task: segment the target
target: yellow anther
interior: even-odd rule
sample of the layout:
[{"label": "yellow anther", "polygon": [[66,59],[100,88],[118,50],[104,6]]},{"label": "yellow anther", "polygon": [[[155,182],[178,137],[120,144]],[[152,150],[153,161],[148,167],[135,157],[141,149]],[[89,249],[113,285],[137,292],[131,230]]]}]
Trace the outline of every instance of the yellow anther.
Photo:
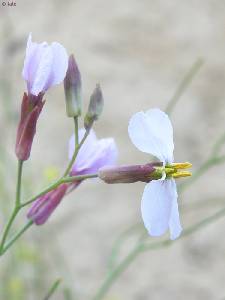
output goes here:
[{"label": "yellow anther", "polygon": [[187,169],[192,167],[192,164],[188,162],[183,162],[185,163],[173,163],[170,165],[168,165],[169,168],[182,169]]},{"label": "yellow anther", "polygon": [[182,171],[184,172],[180,172],[174,173],[173,172],[172,177],[176,179],[177,178],[187,177],[192,176],[192,173],[187,171]]}]

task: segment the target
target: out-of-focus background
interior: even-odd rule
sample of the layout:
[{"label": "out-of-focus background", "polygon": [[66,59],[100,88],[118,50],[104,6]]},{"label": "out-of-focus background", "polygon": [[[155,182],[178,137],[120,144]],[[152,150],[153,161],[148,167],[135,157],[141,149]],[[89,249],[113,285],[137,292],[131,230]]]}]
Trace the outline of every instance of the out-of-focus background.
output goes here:
[{"label": "out-of-focus background", "polygon": [[[25,85],[21,73],[28,34],[32,32],[34,41],[57,41],[63,44],[70,53],[74,53],[82,74],[84,106],[85,111],[91,93],[97,82],[101,83],[105,100],[104,114],[94,127],[98,137],[114,136],[118,146],[120,164],[146,163],[151,158],[140,152],[130,143],[127,132],[128,120],[135,112],[155,107],[164,109],[184,76],[197,58],[204,58],[204,64],[175,108],[171,116],[174,127],[176,161],[192,161],[194,171],[206,160],[214,143],[225,132],[225,2],[209,0],[174,1],[134,0],[115,1],[99,0],[86,1],[82,0],[52,0],[44,1],[16,0],[16,7],[0,6],[0,97],[1,197],[0,228],[4,225],[5,217],[11,209],[15,187],[15,173],[16,159],[14,153],[15,134],[21,100]],[[106,273],[106,266],[113,244],[120,233],[133,224],[141,221],[140,202],[144,184],[140,183],[129,185],[105,185],[96,181],[82,184],[73,194],[66,198],[45,226],[33,228],[1,260],[0,274],[1,278],[0,300],[41,299],[55,278],[63,278],[64,296],[61,288],[52,299],[89,299],[101,284]],[[140,255],[114,284],[105,298],[109,300],[133,299],[137,300],[186,299],[224,299],[225,266],[224,262],[225,246],[224,232],[225,220],[219,221],[170,247]],[[24,197],[35,193],[53,179],[66,166],[68,141],[73,129],[72,121],[66,118],[63,89],[62,84],[47,93],[47,102],[38,124],[38,130],[32,152],[31,160],[25,164]],[[179,197],[179,203],[184,207],[181,216],[184,229],[216,211],[224,204],[225,188],[224,166],[217,166],[207,172]],[[122,251],[130,251],[129,239]],[[21,214],[18,224],[22,225],[26,217]]]}]

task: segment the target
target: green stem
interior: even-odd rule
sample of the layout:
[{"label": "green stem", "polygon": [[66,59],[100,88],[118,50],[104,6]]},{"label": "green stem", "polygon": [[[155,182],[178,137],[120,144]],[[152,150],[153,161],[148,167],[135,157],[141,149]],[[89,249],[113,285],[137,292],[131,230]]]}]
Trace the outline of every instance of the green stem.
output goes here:
[{"label": "green stem", "polygon": [[74,117],[74,123],[75,129],[74,127],[75,133],[75,150],[79,145],[79,135],[78,131],[79,131],[78,121],[78,117]]},{"label": "green stem", "polygon": [[3,255],[18,239],[33,223],[33,222],[31,219],[25,226],[20,229],[22,230],[17,231],[19,232],[15,234],[6,244],[1,250],[0,253],[0,255]]},{"label": "green stem", "polygon": [[103,298],[116,280],[128,267],[141,252],[158,249],[161,248],[173,245],[176,241],[178,241],[182,238],[184,238],[201,229],[202,228],[207,226],[225,216],[225,206],[224,208],[213,215],[204,219],[196,224],[190,227],[183,231],[183,233],[180,238],[174,241],[169,240],[169,239],[162,241],[154,243],[147,244],[147,245],[143,243],[142,242],[137,244],[132,250],[109,274],[97,292],[93,299],[94,300],[102,300]]},{"label": "green stem", "polygon": [[53,190],[59,186],[60,185],[64,183],[68,183],[76,181],[79,181],[91,178],[97,178],[98,176],[98,174],[88,174],[84,175],[81,175],[68,177],[62,178],[57,181],[45,189],[41,192],[36,195],[29,200],[25,202],[20,205],[21,208],[30,204],[36,200],[36,199]]},{"label": "green stem", "polygon": [[22,170],[23,165],[23,161],[19,160],[18,161],[18,167],[17,176],[16,193],[15,206],[11,215],[6,226],[5,230],[4,230],[0,245],[0,253],[2,253],[4,246],[6,240],[9,232],[14,221],[18,213],[21,208],[20,204],[21,188]]},{"label": "green stem", "polygon": [[22,174],[23,162],[22,160],[18,160],[18,167],[17,180],[16,195],[16,206],[19,207],[20,205],[21,190],[21,186]]},{"label": "green stem", "polygon": [[11,216],[10,217],[7,224],[3,234],[2,239],[0,245],[0,254],[1,254],[6,240],[11,227],[18,213],[20,208],[19,208],[15,206]]},{"label": "green stem", "polygon": [[118,266],[110,273],[100,288],[97,292],[93,299],[94,300],[101,300],[106,294],[112,285],[116,280],[121,273],[126,270],[129,265],[131,264],[141,251],[141,249],[140,245],[135,246],[132,250]]},{"label": "green stem", "polygon": [[80,175],[68,177],[63,178],[61,181],[63,183],[68,183],[76,181],[81,181],[87,179],[94,178],[98,178],[98,174],[86,174],[84,175]]},{"label": "green stem", "polygon": [[204,162],[188,180],[180,184],[178,189],[179,189],[180,192],[183,192],[186,188],[192,184],[207,171],[212,167],[221,163],[225,162],[225,156],[222,156],[218,157],[211,157]]},{"label": "green stem", "polygon": [[50,299],[50,298],[54,293],[60,284],[61,283],[61,279],[57,279],[53,284],[47,294],[44,298],[44,300],[46,300]]},{"label": "green stem", "polygon": [[168,103],[167,107],[166,108],[166,112],[169,114],[171,114],[174,108],[181,96],[184,92],[187,87],[189,86],[192,81],[194,77],[197,73],[203,64],[203,60],[202,59],[198,59],[191,67],[190,69],[184,77],[183,79],[176,90],[173,96]]},{"label": "green stem", "polygon": [[74,163],[78,153],[82,145],[87,137],[89,133],[89,132],[86,131],[84,136],[80,143],[79,142],[78,125],[78,117],[75,117],[74,120],[74,126],[75,144],[74,153],[71,160],[68,165],[62,177],[62,178],[68,175]]}]

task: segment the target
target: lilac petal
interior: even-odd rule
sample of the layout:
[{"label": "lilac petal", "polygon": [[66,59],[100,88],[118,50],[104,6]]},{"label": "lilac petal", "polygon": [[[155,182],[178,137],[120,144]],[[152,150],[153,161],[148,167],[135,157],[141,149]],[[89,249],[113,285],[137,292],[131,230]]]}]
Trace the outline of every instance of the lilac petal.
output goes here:
[{"label": "lilac petal", "polygon": [[[92,152],[92,148],[95,144],[97,140],[96,134],[95,133],[93,129],[91,129],[89,134],[82,146],[78,154],[77,158],[78,164],[79,162],[82,166],[84,162],[82,158],[86,159],[84,158],[91,156]],[[69,142],[69,159],[71,159],[73,155],[75,147],[75,137],[73,134]],[[83,128],[81,129],[80,129],[78,134],[79,136],[79,141],[80,143],[85,134],[86,130]]]},{"label": "lilac petal", "polygon": [[173,199],[171,213],[169,222],[170,236],[171,240],[173,240],[179,237],[182,231],[182,228],[180,222],[178,206],[177,197],[178,197],[176,189],[176,184],[174,179],[171,179],[174,191],[174,197]]},{"label": "lilac petal", "polygon": [[23,73],[22,71],[23,78],[27,81],[28,91],[29,93],[37,96],[41,92],[46,92],[50,87],[63,81],[65,76],[68,64],[68,57],[65,48],[58,43],[53,43],[49,46],[46,42],[42,43],[33,43],[31,33],[28,38],[27,44],[26,55],[24,62]]},{"label": "lilac petal", "polygon": [[129,123],[128,130],[129,135],[133,143],[140,151],[144,152],[149,153],[157,157],[161,161],[165,163],[169,163],[173,162],[173,152],[174,148],[173,139],[173,129],[170,121],[168,117],[165,113],[158,109],[151,109],[145,113],[143,112],[139,112],[132,116]]},{"label": "lilac petal", "polygon": [[39,63],[34,78],[32,78],[33,80],[30,92],[34,95],[38,95],[40,92],[44,92],[51,86],[46,87],[48,82],[51,75],[53,64],[53,54],[50,47],[48,46],[42,48]]},{"label": "lilac petal", "polygon": [[44,89],[44,91],[48,90],[51,86],[61,83],[64,80],[68,66],[68,56],[65,48],[60,44],[56,42],[53,42],[50,47],[52,54],[53,58],[51,72],[49,75],[48,81],[46,83]]},{"label": "lilac petal", "polygon": [[144,190],[141,207],[142,216],[144,224],[150,235],[155,236],[160,236],[164,234],[167,230],[169,226],[169,223],[171,214],[172,204],[174,200],[177,196],[176,190],[172,181],[168,180],[160,181],[162,180],[156,180],[158,181],[153,181],[147,184]]},{"label": "lilac petal", "polygon": [[[73,166],[72,174],[84,174],[97,172],[99,168],[107,165],[111,165],[115,164],[118,155],[118,151],[114,139],[110,138],[97,140],[96,136],[93,130],[91,130],[89,135],[82,146],[78,154],[75,162]],[[70,140],[69,155],[70,159],[72,157],[74,149],[74,137],[73,136]],[[81,140],[86,130],[82,129],[79,132],[79,140]]]},{"label": "lilac petal", "polygon": [[105,166],[114,165],[116,162],[118,155],[118,151],[115,142],[113,138],[109,138],[105,139],[98,140],[95,147],[95,152],[93,152],[93,156],[87,161],[85,165],[83,165],[84,174],[87,173],[96,173],[101,167]]}]

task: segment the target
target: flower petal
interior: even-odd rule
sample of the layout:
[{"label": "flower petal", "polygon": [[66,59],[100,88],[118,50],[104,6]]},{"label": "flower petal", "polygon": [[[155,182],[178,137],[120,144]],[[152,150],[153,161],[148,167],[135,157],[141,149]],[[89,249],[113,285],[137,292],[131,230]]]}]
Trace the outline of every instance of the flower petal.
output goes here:
[{"label": "flower petal", "polygon": [[30,89],[30,93],[37,96],[40,92],[44,92],[47,90],[46,87],[47,84],[51,75],[53,64],[53,54],[50,47],[46,45],[47,46],[40,48],[39,46],[39,52],[36,58],[36,60],[38,56],[39,60],[34,63],[38,64],[34,77],[35,78],[31,78],[33,82]]},{"label": "flower petal", "polygon": [[[81,148],[78,154],[75,162],[73,166],[72,172],[75,176],[75,174],[82,174],[94,172],[97,172],[99,168],[103,166],[115,164],[118,154],[117,148],[114,139],[110,138],[97,140],[94,130],[91,130],[87,138]],[[71,158],[73,154],[74,148],[74,136],[70,139],[69,156]],[[85,132],[84,128],[79,131],[79,140],[81,140]]]},{"label": "flower petal", "polygon": [[171,240],[173,240],[179,237],[182,231],[182,228],[180,222],[178,206],[177,197],[178,197],[176,189],[176,184],[174,179],[170,180],[172,181],[173,188],[175,192],[174,191],[174,196],[172,206],[170,218],[169,222],[170,236]]},{"label": "flower petal", "polygon": [[24,61],[24,65],[22,74],[24,79],[27,81],[28,91],[30,93],[37,96],[41,92],[45,92],[52,86],[62,82],[65,76],[68,65],[68,56],[64,47],[58,43],[54,42],[49,46],[46,42],[42,43],[33,43],[31,33],[28,38],[26,52],[26,56]]},{"label": "flower petal", "polygon": [[53,60],[51,72],[44,88],[45,91],[50,87],[52,86],[60,83],[64,80],[68,66],[68,56],[65,48],[60,44],[56,42],[53,42],[50,47],[52,52],[53,58]]},{"label": "flower petal", "polygon": [[[82,161],[82,157],[87,157],[91,156],[92,152],[92,148],[95,144],[97,140],[96,134],[95,133],[93,129],[91,129],[90,133],[81,147],[81,148],[77,156],[77,161],[81,162],[82,165],[85,161]],[[75,147],[75,137],[73,134],[69,142],[69,159],[71,159],[73,155]],[[79,137],[79,141],[80,143],[85,134],[86,130],[83,128],[81,129],[80,129],[78,133]]]},{"label": "flower petal", "polygon": [[141,207],[142,216],[145,226],[151,236],[161,236],[166,232],[169,227],[169,223],[171,214],[172,205],[174,200],[177,197],[176,188],[171,180],[166,180],[162,181],[157,179],[157,181],[153,181],[147,184],[144,190]]},{"label": "flower petal", "polygon": [[173,139],[173,129],[169,117],[165,113],[158,109],[151,109],[145,113],[143,112],[139,112],[132,116],[129,123],[128,130],[129,135],[133,143],[140,151],[144,152],[149,153],[157,157],[161,161],[165,163],[169,163],[173,162],[173,152],[174,148]]}]

